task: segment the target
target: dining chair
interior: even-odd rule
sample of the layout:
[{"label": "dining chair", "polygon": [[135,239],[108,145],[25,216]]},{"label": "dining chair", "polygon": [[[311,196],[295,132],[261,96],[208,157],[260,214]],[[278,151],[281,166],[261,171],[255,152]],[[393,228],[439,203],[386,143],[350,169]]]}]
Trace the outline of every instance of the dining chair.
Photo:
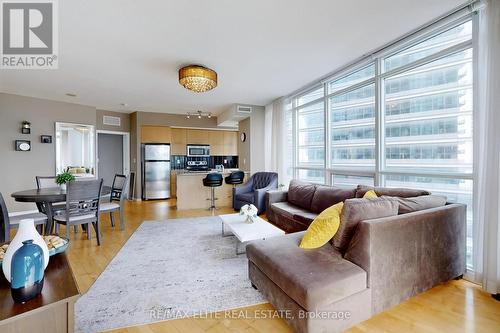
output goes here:
[{"label": "dining chair", "polygon": [[[36,176],[35,178],[37,186],[37,189],[50,188],[57,188],[60,186],[56,182],[56,176]],[[52,204],[52,215],[61,214],[66,208],[66,202],[57,202]],[[46,207],[41,203],[37,203],[37,207],[40,212],[46,214]],[[79,231],[76,225],[74,228],[75,233]]]},{"label": "dining chair", "polygon": [[91,225],[93,226],[95,231],[98,245],[100,245],[100,205],[99,201],[102,188],[103,179],[98,180],[72,181],[67,183],[66,200],[66,210],[61,214],[54,216],[54,221],[58,224],[66,225],[66,235],[69,240],[70,237],[70,226],[86,225],[87,238],[91,240]]},{"label": "dining chair", "polygon": [[29,213],[17,215],[9,217],[8,211],[3,197],[0,192],[0,243],[7,242],[10,240],[10,230],[15,229],[19,227],[19,222],[23,219],[33,219],[38,230],[41,235],[43,231],[42,229],[46,224],[47,220],[47,216],[44,214],[39,212],[35,213]]},{"label": "dining chair", "polygon": [[[48,188],[57,188],[60,186],[55,182],[56,176],[37,176],[35,177],[36,179],[37,189]],[[64,202],[53,203],[52,205],[54,212],[60,211],[65,209],[66,203]]]},{"label": "dining chair", "polygon": [[110,201],[108,202],[104,202],[100,204],[100,213],[109,213],[112,227],[116,226],[115,225],[114,218],[114,212],[119,211],[120,229],[124,231],[124,225],[123,206],[128,194],[128,177],[124,175],[116,174],[114,177],[113,183],[111,188]]},{"label": "dining chair", "polygon": [[36,181],[37,187],[38,189],[45,188],[52,188],[59,187],[59,186],[56,182],[56,176],[36,176]]}]

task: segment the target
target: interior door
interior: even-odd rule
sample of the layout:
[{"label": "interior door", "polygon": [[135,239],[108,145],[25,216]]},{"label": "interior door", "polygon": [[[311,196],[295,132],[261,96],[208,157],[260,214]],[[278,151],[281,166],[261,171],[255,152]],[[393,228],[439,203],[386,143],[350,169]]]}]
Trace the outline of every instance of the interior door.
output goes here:
[{"label": "interior door", "polygon": [[123,135],[112,134],[98,133],[98,176],[103,179],[103,184],[111,187],[115,174],[124,174],[123,157]]}]

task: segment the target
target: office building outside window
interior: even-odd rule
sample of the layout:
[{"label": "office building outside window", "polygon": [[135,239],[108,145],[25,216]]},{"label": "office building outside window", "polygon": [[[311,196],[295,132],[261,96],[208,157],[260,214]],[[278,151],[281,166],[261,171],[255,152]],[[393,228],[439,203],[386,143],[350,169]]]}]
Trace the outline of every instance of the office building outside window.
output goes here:
[{"label": "office building outside window", "polygon": [[352,187],[358,184],[397,187],[419,188],[447,196],[449,202],[461,202],[468,206],[467,241],[467,264],[471,266],[472,234],[473,143],[473,66],[472,21],[468,18],[432,30],[412,42],[410,38],[390,47],[389,51],[364,60],[339,74],[331,77],[305,94],[293,97],[293,111],[295,115],[295,178],[342,187]]}]

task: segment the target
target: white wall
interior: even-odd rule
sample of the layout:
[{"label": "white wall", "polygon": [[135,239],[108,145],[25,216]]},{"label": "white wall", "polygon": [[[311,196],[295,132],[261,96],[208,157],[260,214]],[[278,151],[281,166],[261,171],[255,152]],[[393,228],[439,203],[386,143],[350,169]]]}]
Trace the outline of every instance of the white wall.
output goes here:
[{"label": "white wall", "polygon": [[[239,168],[240,169],[247,172],[251,172],[251,150],[250,146],[252,138],[250,124],[250,117],[239,122],[238,154]],[[246,136],[245,142],[243,142],[239,139],[244,132]]]},{"label": "white wall", "polygon": [[247,140],[244,143],[239,140],[238,148],[239,160],[239,167],[241,170],[248,171],[253,174],[254,172],[265,171],[265,111],[264,107],[260,106],[251,105],[253,109],[251,115],[247,118],[239,122],[239,135],[244,132],[247,136]]},{"label": "white wall", "polygon": [[250,160],[251,162],[250,166],[250,170],[252,174],[260,171],[265,171],[265,111],[264,107],[258,106],[259,107],[254,107],[250,118],[251,141],[250,144]]}]

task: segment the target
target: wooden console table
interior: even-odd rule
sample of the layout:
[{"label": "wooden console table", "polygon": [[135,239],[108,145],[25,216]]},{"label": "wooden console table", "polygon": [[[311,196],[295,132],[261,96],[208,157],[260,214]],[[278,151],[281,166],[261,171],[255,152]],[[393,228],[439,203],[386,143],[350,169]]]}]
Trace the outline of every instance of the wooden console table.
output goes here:
[{"label": "wooden console table", "polygon": [[9,283],[5,278],[0,272],[0,332],[5,333],[32,332],[53,333],[74,332],[74,304],[79,296],[79,291],[74,278],[66,256],[63,252],[50,258],[49,264],[45,271],[44,282],[44,286],[41,295],[23,304],[15,304],[11,296]]}]

